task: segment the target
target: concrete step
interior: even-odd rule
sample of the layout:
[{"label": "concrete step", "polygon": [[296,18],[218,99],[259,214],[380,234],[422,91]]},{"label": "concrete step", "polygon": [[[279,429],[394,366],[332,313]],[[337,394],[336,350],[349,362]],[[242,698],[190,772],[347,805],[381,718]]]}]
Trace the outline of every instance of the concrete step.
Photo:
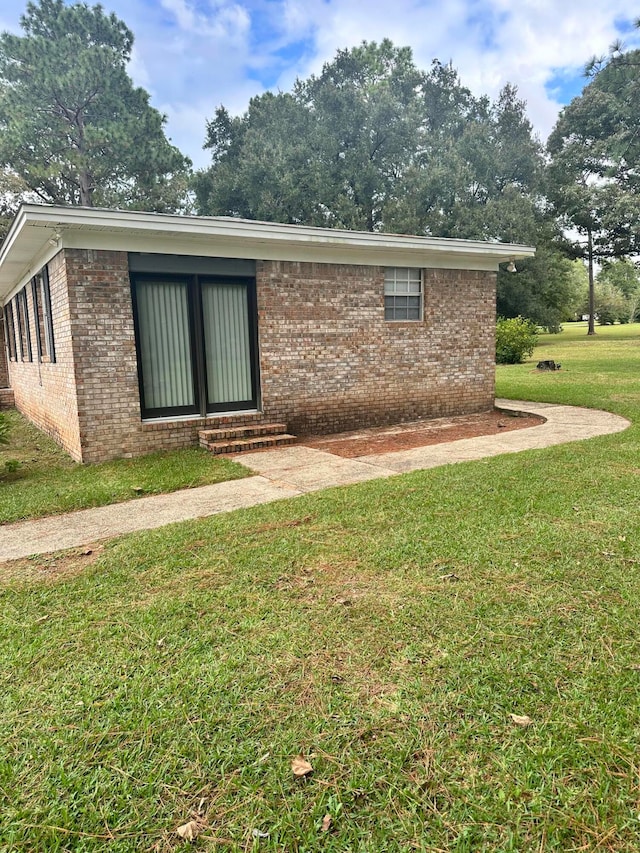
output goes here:
[{"label": "concrete step", "polygon": [[212,442],[220,442],[235,439],[242,439],[267,435],[276,435],[286,432],[286,424],[278,423],[248,425],[235,427],[227,427],[211,429],[204,429],[199,431],[199,437],[200,443],[203,447]]},{"label": "concrete step", "polygon": [[227,453],[237,453],[245,451],[283,446],[291,444],[295,441],[296,436],[285,433],[276,434],[260,435],[244,438],[232,438],[222,441],[210,441],[202,445],[211,452],[217,455]]}]

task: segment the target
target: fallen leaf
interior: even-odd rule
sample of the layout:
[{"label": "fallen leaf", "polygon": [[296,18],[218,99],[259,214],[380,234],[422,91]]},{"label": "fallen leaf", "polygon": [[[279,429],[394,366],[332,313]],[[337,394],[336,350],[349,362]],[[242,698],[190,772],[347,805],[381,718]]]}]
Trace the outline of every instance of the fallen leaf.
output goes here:
[{"label": "fallen leaf", "polygon": [[291,766],[294,777],[298,779],[307,776],[313,772],[313,766],[300,755],[298,755],[292,762]]},{"label": "fallen leaf", "polygon": [[517,725],[522,727],[526,727],[532,724],[533,720],[529,716],[525,715],[518,715],[511,712],[510,716],[513,722]]},{"label": "fallen leaf", "polygon": [[186,841],[194,841],[200,833],[203,827],[202,822],[195,820],[191,820],[186,823],[178,827],[174,832]]},{"label": "fallen leaf", "polygon": [[325,814],[325,815],[322,821],[321,828],[321,832],[327,832],[330,828],[332,824],[332,818],[330,814]]}]

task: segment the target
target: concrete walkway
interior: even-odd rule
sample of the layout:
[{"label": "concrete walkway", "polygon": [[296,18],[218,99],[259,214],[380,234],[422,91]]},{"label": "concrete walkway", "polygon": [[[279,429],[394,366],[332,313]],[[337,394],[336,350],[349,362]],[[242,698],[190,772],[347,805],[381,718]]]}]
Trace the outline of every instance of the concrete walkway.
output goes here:
[{"label": "concrete walkway", "polygon": [[541,403],[496,400],[497,407],[543,416],[547,421],[539,426],[394,452],[348,459],[300,445],[244,454],[236,459],[257,475],[249,478],[138,499],[124,503],[0,526],[0,562],[84,545],[102,539],[287,498],[331,487],[345,485],[417,470],[564,443],[622,431],[631,424],[626,419],[603,411]]}]

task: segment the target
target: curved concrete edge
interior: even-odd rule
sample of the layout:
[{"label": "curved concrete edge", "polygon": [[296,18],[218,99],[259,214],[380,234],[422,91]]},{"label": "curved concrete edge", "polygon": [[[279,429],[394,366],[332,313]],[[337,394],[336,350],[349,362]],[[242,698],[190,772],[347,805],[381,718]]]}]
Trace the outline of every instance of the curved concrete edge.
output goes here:
[{"label": "curved concrete edge", "polygon": [[360,461],[381,465],[398,473],[402,473],[473,460],[531,449],[541,449],[556,445],[619,432],[628,428],[632,423],[623,417],[605,411],[548,403],[496,399],[496,408],[521,414],[533,414],[545,418],[544,424],[494,435],[481,436],[452,442],[373,456],[358,457]]},{"label": "curved concrete edge", "polygon": [[504,400],[496,400],[496,406],[502,410],[538,415],[546,419],[544,424],[500,434],[484,436],[383,454],[348,459],[300,445],[273,450],[244,454],[237,460],[254,472],[255,476],[161,495],[139,498],[128,502],[0,526],[0,562],[82,546],[103,539],[270,502],[332,487],[352,484],[408,472],[530,449],[538,449],[622,431],[631,425],[627,419],[604,411],[546,403]]}]

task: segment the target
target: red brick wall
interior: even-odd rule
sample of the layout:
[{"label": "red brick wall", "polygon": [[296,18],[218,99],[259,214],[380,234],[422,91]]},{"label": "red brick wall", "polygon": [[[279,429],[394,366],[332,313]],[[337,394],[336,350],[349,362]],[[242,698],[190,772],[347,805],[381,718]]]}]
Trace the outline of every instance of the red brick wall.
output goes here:
[{"label": "red brick wall", "polygon": [[27,294],[33,356],[33,362],[11,361],[9,365],[9,380],[14,393],[16,407],[37,426],[56,441],[77,461],[82,460],[75,381],[75,369],[71,338],[71,322],[63,252],[58,254],[49,264],[49,275],[56,356],[56,363],[38,362],[36,343],[36,321],[30,285],[26,290]]},{"label": "red brick wall", "polygon": [[424,270],[424,317],[422,322],[389,322],[384,319],[383,268],[291,262],[263,262],[258,264],[259,328],[263,407],[268,419],[284,420],[293,433],[328,432],[426,417],[471,413],[491,409],[494,401],[495,325],[495,274],[486,271]]},{"label": "red brick wall", "polygon": [[127,256],[125,252],[86,250],[65,250],[67,282],[73,343],[82,460],[88,462],[138,454],[147,448],[140,443],[140,412],[134,330]]},{"label": "red brick wall", "polygon": [[287,262],[257,262],[257,287],[262,409],[261,413],[141,423],[131,297],[126,253],[86,250],[65,250],[49,264],[57,363],[33,364],[11,363],[10,372],[18,408],[80,461],[91,462],[159,450],[198,445],[198,428],[223,424],[283,420],[293,432],[325,432],[417,418],[476,412],[492,408],[494,396],[495,273],[425,270],[424,321],[391,323],[384,320],[383,268],[375,267]]}]

